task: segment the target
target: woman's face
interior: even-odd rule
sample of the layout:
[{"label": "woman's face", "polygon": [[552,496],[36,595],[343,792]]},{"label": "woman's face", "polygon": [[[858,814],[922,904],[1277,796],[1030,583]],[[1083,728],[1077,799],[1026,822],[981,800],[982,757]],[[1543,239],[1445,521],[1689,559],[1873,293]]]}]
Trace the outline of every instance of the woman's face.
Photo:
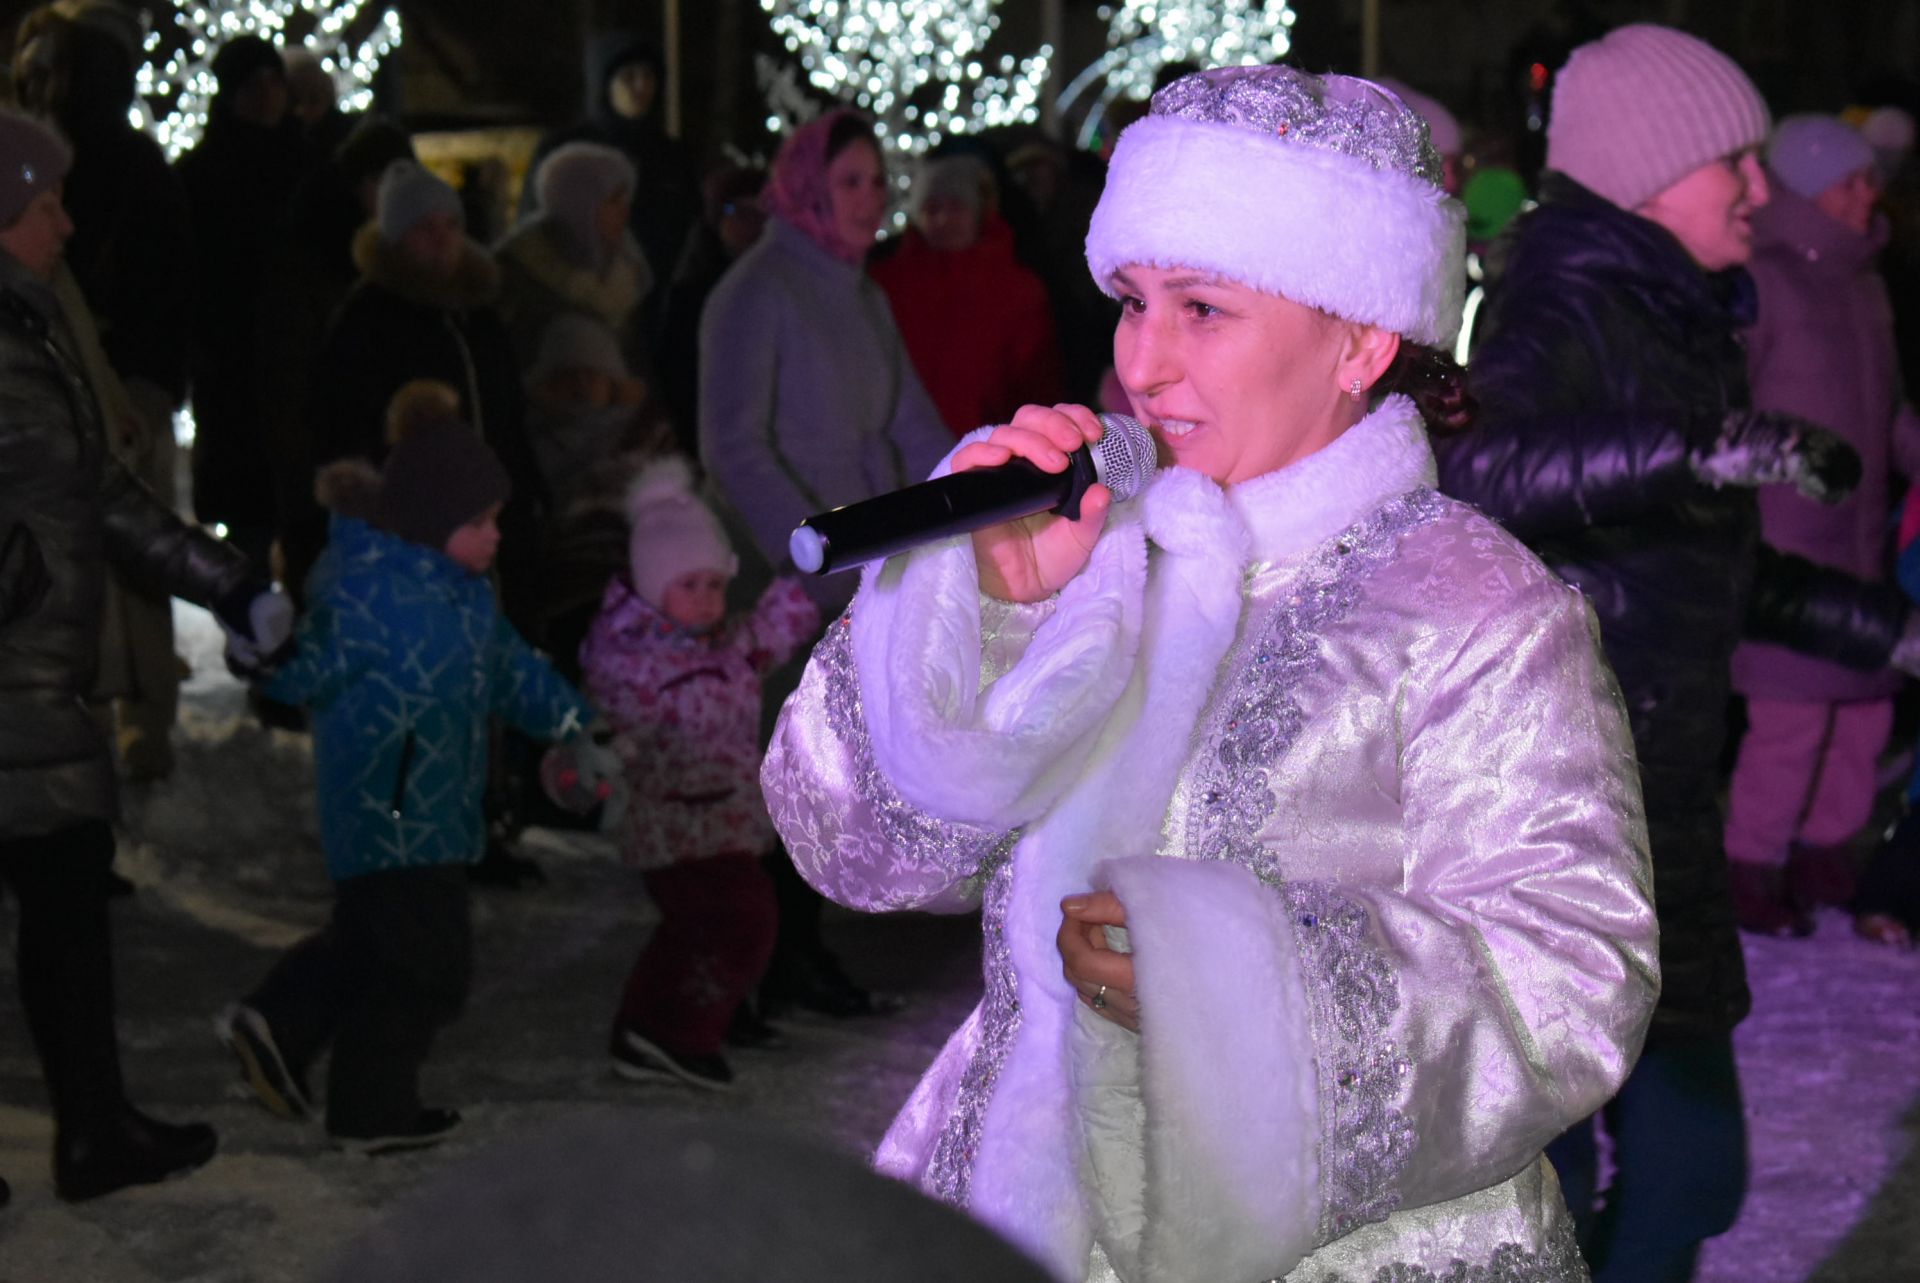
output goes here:
[{"label": "woman's face", "polygon": [[877,149],[863,140],[845,145],[829,163],[826,171],[835,229],[840,238],[851,247],[862,249],[872,246],[885,216],[889,198],[884,167]]},{"label": "woman's face", "polygon": [[958,197],[944,194],[932,196],[923,201],[916,216],[916,223],[922,235],[933,250],[949,253],[967,250],[980,239],[982,215],[978,207]]},{"label": "woman's face", "polygon": [[631,193],[622,187],[608,196],[594,210],[594,229],[602,247],[608,250],[614,250],[624,243],[631,210]]},{"label": "woman's face", "polygon": [[51,280],[74,228],[62,204],[63,183],[34,195],[13,223],[0,230],[0,247],[36,277]]},{"label": "woman's face", "polygon": [[449,278],[458,270],[464,246],[464,232],[461,220],[448,212],[436,210],[421,217],[403,234],[398,244],[402,254],[420,270],[434,277]]},{"label": "woman's face", "polygon": [[[1138,417],[1155,433],[1165,462],[1199,471],[1225,486],[1251,479],[1301,459],[1330,443],[1359,418],[1364,408],[1349,397],[1348,384],[1358,376],[1368,388],[1398,345],[1391,337],[1330,318],[1313,309],[1198,270],[1130,265],[1112,277],[1123,307],[1115,338],[1115,371]],[[1385,355],[1364,362],[1364,376],[1353,361],[1356,334],[1376,335],[1375,347]]]},{"label": "woman's face", "polygon": [[1698,265],[1708,271],[1718,271],[1748,263],[1752,250],[1751,214],[1769,200],[1768,183],[1755,150],[1748,148],[1695,169],[1640,206],[1637,212],[1672,232]]}]

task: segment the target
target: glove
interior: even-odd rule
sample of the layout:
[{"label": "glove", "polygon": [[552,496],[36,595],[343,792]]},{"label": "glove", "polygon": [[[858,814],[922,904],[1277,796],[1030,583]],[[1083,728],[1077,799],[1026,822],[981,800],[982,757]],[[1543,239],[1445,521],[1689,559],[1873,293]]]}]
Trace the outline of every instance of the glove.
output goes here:
[{"label": "glove", "polygon": [[603,827],[607,827],[625,808],[625,762],[614,746],[613,730],[604,720],[596,719],[581,735],[551,749],[542,757],[540,776],[543,789],[556,806],[576,814],[587,814],[603,806]]},{"label": "glove", "polygon": [[272,664],[291,639],[294,623],[294,611],[290,599],[275,586],[260,587],[256,584],[242,586],[215,603],[213,611],[227,633],[226,658],[229,669],[239,676],[251,679]]},{"label": "glove", "polygon": [[1909,676],[1920,677],[1920,608],[1909,612],[1900,636],[1890,653],[1888,663],[1890,667]]},{"label": "glove", "polygon": [[0,625],[12,624],[38,611],[51,589],[52,582],[37,541],[24,522],[15,522],[0,540]]},{"label": "glove", "polygon": [[1697,479],[1716,488],[1728,485],[1747,487],[1789,483],[1803,496],[1827,504],[1836,504],[1848,497],[1861,478],[1861,462],[1853,448],[1837,435],[1800,417],[1780,412],[1747,410],[1729,413],[1715,444],[1690,456],[1689,463]]}]

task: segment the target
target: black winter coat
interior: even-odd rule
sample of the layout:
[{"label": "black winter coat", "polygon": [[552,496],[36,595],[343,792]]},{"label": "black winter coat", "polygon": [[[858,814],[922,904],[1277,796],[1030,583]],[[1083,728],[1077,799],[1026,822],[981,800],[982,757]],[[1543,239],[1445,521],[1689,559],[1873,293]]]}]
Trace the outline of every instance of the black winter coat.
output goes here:
[{"label": "black winter coat", "polygon": [[386,415],[392,396],[411,380],[432,379],[451,385],[460,396],[462,416],[482,433],[511,476],[514,492],[501,519],[503,538],[499,565],[507,613],[519,623],[537,540],[535,532],[548,504],[544,484],[526,435],[524,394],[506,329],[492,306],[499,289],[499,275],[485,249],[471,241],[452,280],[423,278],[368,224],[354,240],[355,260],[362,274],[330,322],[313,373],[312,436],[315,468],[341,458],[361,457],[378,466],[387,456]]},{"label": "black winter coat", "polygon": [[261,364],[258,337],[268,300],[262,288],[284,228],[289,199],[311,160],[294,127],[269,130],[215,115],[199,145],[176,166],[190,203],[196,280],[191,376],[196,435],[192,461],[194,510],[201,520],[270,531],[283,516],[276,510],[277,482],[288,461],[276,456],[282,443],[274,439],[266,406],[284,393]]},{"label": "black winter coat", "polygon": [[0,837],[31,836],[114,814],[114,776],[108,742],[84,701],[94,685],[108,563],[142,586],[210,605],[245,587],[251,570],[240,552],[183,523],[110,455],[100,415],[51,291],[5,254],[0,254],[0,542],[22,530],[45,568],[45,595],[16,593],[10,583],[0,582]]},{"label": "black winter coat", "polygon": [[1603,646],[1621,684],[1642,772],[1661,931],[1662,992],[1656,1023],[1727,1030],[1745,1015],[1751,1003],[1732,910],[1716,793],[1725,732],[1731,654],[1742,635],[1765,638],[1864,668],[1884,666],[1907,612],[1898,595],[1763,547],[1753,491],[1709,488],[1694,480],[1688,455],[1713,443],[1729,412],[1749,405],[1741,330],[1752,322],[1752,285],[1743,270],[1709,276],[1658,224],[1620,209],[1558,173],[1547,174],[1540,207],[1517,224],[1508,267],[1492,293],[1469,376],[1482,410],[1474,430],[1436,443],[1442,489],[1489,512],[1587,597],[1600,623]]}]

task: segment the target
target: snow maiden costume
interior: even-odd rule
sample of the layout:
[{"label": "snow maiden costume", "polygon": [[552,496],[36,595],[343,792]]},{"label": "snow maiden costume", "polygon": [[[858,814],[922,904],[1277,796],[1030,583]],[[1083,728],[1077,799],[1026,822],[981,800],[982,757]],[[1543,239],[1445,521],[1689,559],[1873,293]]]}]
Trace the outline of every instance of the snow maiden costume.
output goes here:
[{"label": "snow maiden costume", "polygon": [[[1566,1282],[1587,1277],[1542,1146],[1611,1095],[1636,1056],[1657,988],[1642,807],[1623,714],[1584,602],[1490,520],[1433,492],[1433,459],[1413,403],[1393,395],[1318,453],[1226,490],[1193,470],[1164,470],[1138,500],[1115,506],[1087,567],[1049,602],[1021,606],[983,598],[969,541],[946,543],[872,567],[787,707],[762,774],[773,815],[801,872],[836,901],[868,910],[984,908],[986,997],[930,1069],[880,1146],[877,1165],[994,1225],[1066,1280]],[[1366,82],[1265,68],[1209,72],[1171,85],[1121,141],[1087,247],[1097,281],[1128,264],[1193,267],[1424,343],[1445,343],[1457,321],[1461,221],[1416,116]],[[1077,1002],[1055,946],[1061,897],[1109,887],[1126,907],[1142,1017],[1136,1036]]]}]

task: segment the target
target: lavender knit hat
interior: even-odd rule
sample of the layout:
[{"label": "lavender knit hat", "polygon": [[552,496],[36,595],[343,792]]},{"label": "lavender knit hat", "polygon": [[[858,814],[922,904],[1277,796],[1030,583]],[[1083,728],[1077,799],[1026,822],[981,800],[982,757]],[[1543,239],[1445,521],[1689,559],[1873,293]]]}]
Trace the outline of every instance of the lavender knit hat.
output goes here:
[{"label": "lavender knit hat", "polygon": [[1546,164],[1623,209],[1633,210],[1692,171],[1717,159],[1764,142],[1769,132],[1770,116],[1762,96],[1737,64],[1705,42],[1677,30],[1652,24],[1627,25],[1574,50],[1558,77],[1548,128]]},{"label": "lavender knit hat", "polygon": [[1804,198],[1812,199],[1851,174],[1876,166],[1876,153],[1869,139],[1837,117],[1806,113],[1784,118],[1775,130],[1766,152],[1767,167],[1785,186]]}]

